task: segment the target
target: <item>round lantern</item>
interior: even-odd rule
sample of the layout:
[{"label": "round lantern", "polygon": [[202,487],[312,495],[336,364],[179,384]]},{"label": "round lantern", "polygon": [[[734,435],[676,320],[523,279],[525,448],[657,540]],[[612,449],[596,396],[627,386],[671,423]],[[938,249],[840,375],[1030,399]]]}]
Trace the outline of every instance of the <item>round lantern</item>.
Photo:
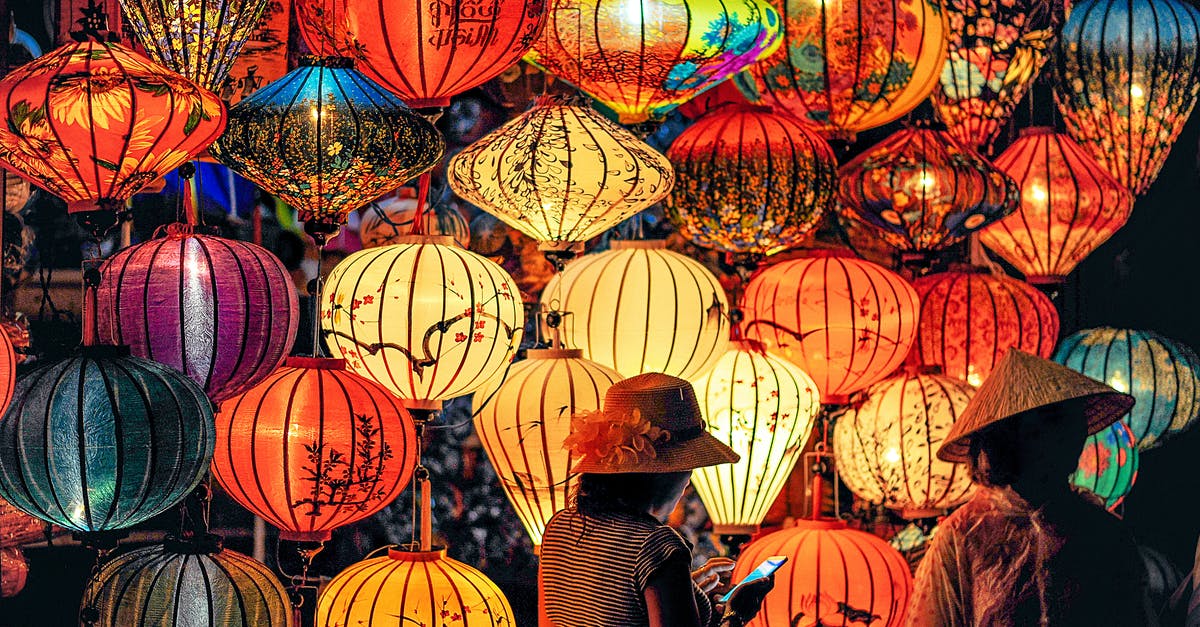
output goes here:
[{"label": "round lantern", "polygon": [[454,625],[458,627],[511,627],[515,625],[512,609],[500,589],[480,572],[463,563],[446,557],[445,551],[413,552],[392,549],[386,556],[365,560],[352,565],[331,580],[323,589],[318,600],[315,627],[340,627],[346,625],[365,627],[390,627],[398,624],[427,625]]},{"label": "round lantern", "polygon": [[902,626],[912,587],[912,576],[905,558],[884,540],[870,534],[849,528],[841,521],[819,520],[801,520],[793,527],[769,534],[747,545],[742,551],[731,579],[737,581],[747,575],[768,556],[783,555],[790,558],[775,574],[775,591],[767,595],[760,612],[746,627],[784,627],[867,624],[873,627],[898,627]]},{"label": "round lantern", "polygon": [[1071,138],[1048,127],[1022,129],[1020,138],[996,158],[995,165],[1015,179],[1021,188],[1019,211],[981,231],[978,240],[1026,275],[1027,280],[1035,284],[1060,283],[1075,266],[1125,224],[1132,210],[1132,197],[1128,191]]},{"label": "round lantern", "polygon": [[16,596],[25,586],[28,576],[29,566],[20,548],[14,547],[0,548],[0,589],[0,598],[6,598]]},{"label": "round lantern", "polygon": [[766,352],[756,341],[734,340],[728,350],[708,373],[693,382],[708,432],[737,452],[741,458],[738,462],[693,470],[692,484],[701,498],[718,534],[752,534],[756,531],[785,484],[811,433],[815,417],[820,410],[819,397],[815,383],[799,368]]},{"label": "round lantern", "polygon": [[1131,490],[1136,480],[1139,463],[1139,455],[1132,432],[1124,422],[1118,421],[1109,427],[1088,437],[1077,467],[1071,478],[1072,485],[1093,494],[1103,501],[1106,509],[1115,510]]},{"label": "round lantern", "polygon": [[661,154],[590,107],[543,103],[464,149],[450,160],[448,175],[453,191],[550,249],[571,249],[594,237],[662,199],[670,190],[675,176],[670,162]]},{"label": "round lantern", "polygon": [[930,128],[905,128],[857,156],[839,170],[839,195],[844,212],[870,225],[891,246],[908,253],[926,253],[939,250],[958,242],[977,230],[1013,212],[1019,204],[1019,189],[1012,179],[943,130]]},{"label": "round lantern", "polygon": [[17,355],[6,327],[0,325],[0,412],[6,410],[12,400],[16,377]]},{"label": "round lantern", "polygon": [[345,370],[343,360],[294,357],[252,389],[223,403],[216,419],[217,442],[212,468],[214,476],[232,499],[281,530],[281,538],[303,541],[329,540],[330,530],[365,518],[391,503],[407,485],[417,460],[415,428],[407,411],[384,387]]},{"label": "round lantern", "polygon": [[678,179],[667,201],[667,210],[682,232],[698,245],[727,252],[768,254],[793,247],[808,235],[834,201],[837,160],[830,146],[814,132],[808,130],[788,116],[778,114],[765,107],[731,105],[705,116],[676,137],[666,155],[676,167]]},{"label": "round lantern", "polygon": [[[414,193],[373,202],[363,208],[359,221],[359,236],[365,248],[394,244],[400,239],[411,234],[417,211],[417,200]],[[470,245],[470,230],[467,222],[459,211],[447,203],[436,203],[425,208],[421,214],[421,226],[423,234],[451,236],[463,249]],[[403,192],[412,188],[400,188]]]},{"label": "round lantern", "polygon": [[299,210],[299,220],[322,223],[328,231],[345,222],[345,215],[429,169],[442,158],[444,142],[433,125],[354,68],[350,59],[335,57],[305,57],[299,67],[240,101],[228,111],[229,129],[212,147],[213,156],[238,173]]},{"label": "round lantern", "polygon": [[496,263],[453,244],[447,236],[411,236],[396,244],[363,250],[350,255],[332,270],[323,288],[322,327],[331,350],[345,359],[350,370],[377,382],[403,399],[408,407],[437,407],[441,401],[475,392],[510,362],[520,342],[525,316],[519,290],[512,278]]},{"label": "round lantern", "polygon": [[14,400],[0,424],[0,497],[30,515],[74,531],[97,532],[122,529],[140,523],[174,506],[195,487],[209,467],[214,444],[213,417],[210,403],[199,386],[176,370],[149,360],[129,356],[123,347],[85,346],[77,356],[43,366],[18,379]]},{"label": "round lantern", "polygon": [[1056,103],[1070,134],[1105,168],[1135,195],[1145,192],[1157,176],[1195,104],[1200,85],[1200,8],[1184,0],[1079,0],[1074,2],[1055,54],[1057,75],[1053,84]]},{"label": "round lantern", "polygon": [[570,469],[578,459],[562,444],[571,431],[571,417],[576,413],[600,410],[606,389],[623,378],[616,371],[583,358],[580,349],[529,349],[525,360],[514,363],[502,380],[493,379],[488,385],[476,392],[474,406],[478,408],[473,424],[508,497],[535,545],[540,545],[545,525],[553,514],[565,508],[577,481]]},{"label": "round lantern", "polygon": [[942,272],[918,278],[913,283],[921,301],[921,314],[913,357],[921,365],[938,367],[945,375],[963,380],[974,386],[980,386],[1009,348],[1015,348],[1047,359],[1052,355],[1059,331],[1059,317],[1053,302],[1039,290],[1024,282],[982,270]]},{"label": "round lantern", "polygon": [[68,44],[9,72],[0,82],[0,98],[5,104],[0,113],[6,123],[0,125],[0,161],[19,175],[68,202],[68,211],[123,210],[125,200],[205,149],[225,128],[224,106],[216,95],[118,44],[90,42]]},{"label": "round lantern", "polygon": [[526,60],[567,81],[616,112],[622,123],[628,124],[657,119],[695,95],[723,81],[774,51],[781,43],[782,25],[778,11],[766,0],[733,0],[729,2],[644,0],[564,0],[554,4],[544,30]]},{"label": "round lantern", "polygon": [[1130,426],[1139,450],[1143,451],[1158,446],[1163,438],[1176,434],[1190,427],[1200,412],[1200,360],[1190,348],[1153,332],[1103,327],[1083,330],[1063,339],[1054,356],[1054,360],[1118,390],[1133,395],[1137,403],[1123,420]]},{"label": "round lantern", "polygon": [[855,133],[891,122],[912,110],[930,95],[937,82],[947,51],[947,25],[940,3],[934,0],[779,0],[784,18],[784,41],[777,51],[736,79],[749,99],[784,108],[826,136],[850,140]]},{"label": "round lantern", "polygon": [[299,316],[296,290],[286,267],[266,249],[250,243],[199,234],[175,224],[166,236],[126,248],[105,261],[97,294],[97,332],[106,343],[129,345],[134,355],[163,363],[183,372],[204,388],[215,403],[248,389],[276,369],[293,347]]},{"label": "round lantern", "polygon": [[562,273],[554,275],[542,293],[542,305],[551,310],[566,312],[561,329],[567,345],[580,347],[587,358],[615,370],[625,377],[650,372],[660,372],[691,380],[707,372],[723,353],[728,343],[729,325],[729,305],[723,288],[716,277],[697,261],[666,249],[664,241],[614,241],[609,251],[587,255],[570,262]]},{"label": "round lantern", "polygon": [[902,277],[876,264],[850,257],[822,256],[785,261],[766,267],[749,281],[743,299],[747,336],[762,342],[766,348],[797,365],[813,378],[821,392],[823,403],[842,403],[848,394],[865,388],[887,376],[903,362],[915,340],[919,316],[919,303],[916,291]]}]

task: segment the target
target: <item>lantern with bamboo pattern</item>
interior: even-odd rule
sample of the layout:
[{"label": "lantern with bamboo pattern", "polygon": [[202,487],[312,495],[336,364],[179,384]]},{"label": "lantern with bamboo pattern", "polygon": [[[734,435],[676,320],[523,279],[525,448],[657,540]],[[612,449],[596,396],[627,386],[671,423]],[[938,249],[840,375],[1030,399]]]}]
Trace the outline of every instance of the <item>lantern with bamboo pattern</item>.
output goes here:
[{"label": "lantern with bamboo pattern", "polygon": [[364,248],[369,248],[393,244],[412,233],[414,220],[421,219],[421,232],[430,235],[444,235],[452,237],[463,248],[469,247],[471,235],[469,225],[459,210],[447,202],[436,202],[424,208],[418,218],[415,190],[409,187],[402,187],[398,196],[373,202],[364,207],[359,218],[359,236]]},{"label": "lantern with bamboo pattern", "polygon": [[1093,494],[1102,501],[1107,509],[1115,510],[1131,490],[1136,481],[1139,463],[1139,453],[1131,431],[1125,422],[1119,421],[1101,431],[1088,437],[1075,471],[1071,476],[1071,485]]}]

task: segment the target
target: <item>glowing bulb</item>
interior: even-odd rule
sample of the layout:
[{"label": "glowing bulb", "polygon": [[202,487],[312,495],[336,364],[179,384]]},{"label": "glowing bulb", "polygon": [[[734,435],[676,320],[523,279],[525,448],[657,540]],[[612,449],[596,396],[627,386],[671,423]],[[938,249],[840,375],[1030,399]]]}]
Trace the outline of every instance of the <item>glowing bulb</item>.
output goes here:
[{"label": "glowing bulb", "polygon": [[901,460],[901,456],[899,450],[894,447],[888,447],[883,453],[882,457],[884,462],[888,464],[898,464]]},{"label": "glowing bulb", "polygon": [[933,187],[936,183],[936,179],[931,175],[927,173],[922,173],[919,178],[919,183],[922,188],[927,189]]},{"label": "glowing bulb", "polygon": [[1129,389],[1129,385],[1122,372],[1118,370],[1114,372],[1107,382],[1109,386],[1123,393],[1128,393]]},{"label": "glowing bulb", "polygon": [[1139,85],[1135,84],[1131,84],[1129,92],[1132,99],[1140,99],[1144,97],[1144,91]]},{"label": "glowing bulb", "polygon": [[1036,183],[1031,184],[1029,194],[1032,200],[1036,202],[1045,202],[1048,198],[1048,194],[1046,189],[1043,185]]},{"label": "glowing bulb", "polygon": [[641,25],[643,20],[643,9],[641,0],[624,0],[621,11],[623,19],[630,25]]},{"label": "glowing bulb", "polygon": [[974,387],[978,387],[983,383],[983,379],[972,364],[968,364],[967,369],[967,374],[966,379],[969,385]]}]

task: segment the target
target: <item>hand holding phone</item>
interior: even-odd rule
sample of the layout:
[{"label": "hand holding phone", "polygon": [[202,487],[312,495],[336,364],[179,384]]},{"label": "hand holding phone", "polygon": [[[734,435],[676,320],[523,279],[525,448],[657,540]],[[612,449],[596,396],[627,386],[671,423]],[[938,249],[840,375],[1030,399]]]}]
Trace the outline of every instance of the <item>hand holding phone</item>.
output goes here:
[{"label": "hand holding phone", "polygon": [[761,563],[726,594],[718,600],[722,603],[727,603],[736,591],[740,588],[755,581],[766,578],[774,574],[782,565],[788,561],[788,556],[770,556]]}]

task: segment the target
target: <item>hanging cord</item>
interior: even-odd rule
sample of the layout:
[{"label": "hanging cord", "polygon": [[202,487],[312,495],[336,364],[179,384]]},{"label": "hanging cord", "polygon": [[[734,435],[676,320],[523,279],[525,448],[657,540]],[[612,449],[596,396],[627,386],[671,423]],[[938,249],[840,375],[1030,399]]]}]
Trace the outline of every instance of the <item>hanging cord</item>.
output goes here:
[{"label": "hanging cord", "polygon": [[320,302],[322,287],[322,273],[325,244],[324,240],[318,240],[318,254],[315,275],[308,283],[308,290],[311,301],[311,313],[312,319],[311,330],[312,334],[311,355],[315,358],[322,357],[320,337],[321,332],[320,315],[321,311]]},{"label": "hanging cord", "polygon": [[431,483],[428,468],[423,465],[423,451],[426,426],[435,418],[435,411],[430,409],[411,409],[416,427],[416,447],[418,458],[413,477],[413,506],[412,513],[413,519],[412,538],[408,550],[424,552],[432,551],[432,518]]}]

